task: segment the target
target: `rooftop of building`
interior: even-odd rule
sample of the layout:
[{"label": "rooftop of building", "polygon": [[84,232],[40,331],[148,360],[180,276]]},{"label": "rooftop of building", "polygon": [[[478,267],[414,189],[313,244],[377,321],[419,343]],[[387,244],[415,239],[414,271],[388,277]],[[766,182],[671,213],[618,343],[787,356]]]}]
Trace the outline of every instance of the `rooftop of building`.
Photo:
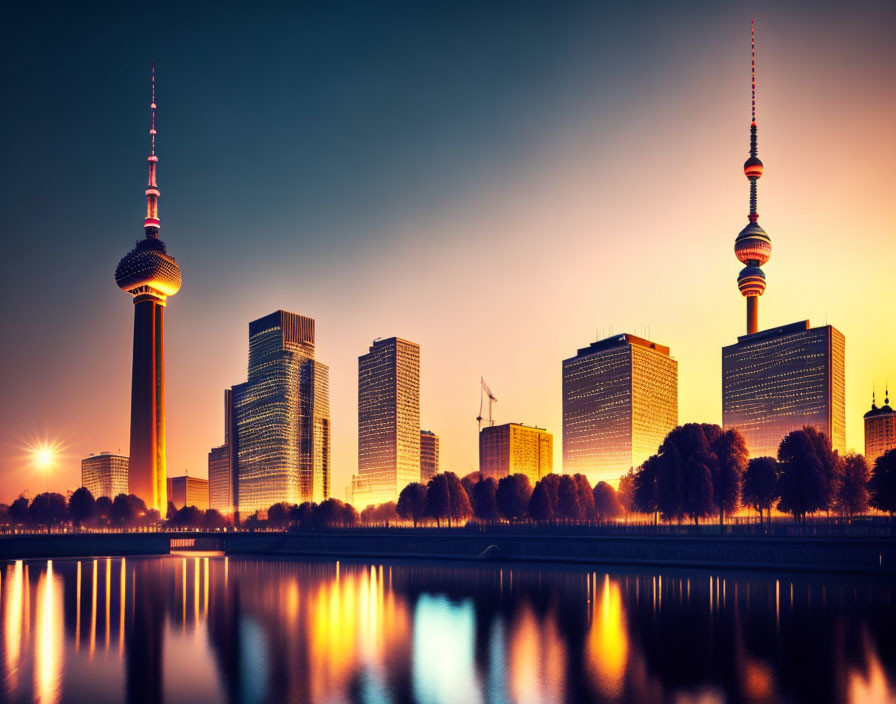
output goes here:
[{"label": "rooftop of building", "polygon": [[486,426],[482,428],[482,431],[507,428],[512,427],[518,427],[541,432],[548,432],[546,429],[535,425],[530,425],[522,423],[511,422],[490,426]]},{"label": "rooftop of building", "polygon": [[421,435],[427,435],[437,437],[437,436],[434,432],[429,430],[421,429],[421,432],[420,430]]},{"label": "rooftop of building", "polygon": [[419,344],[409,340],[395,336],[385,338],[377,338],[372,341],[370,349],[371,351],[375,348],[381,346],[400,342],[409,345],[419,348]]},{"label": "rooftop of building", "polygon": [[586,355],[627,345],[636,346],[652,350],[657,352],[666,356],[670,356],[670,348],[640,337],[627,333],[622,333],[592,343],[587,347],[581,348],[577,350],[577,356]]},{"label": "rooftop of building", "polygon": [[827,329],[836,330],[832,325],[828,325],[811,327],[809,319],[767,329],[750,334],[739,336],[736,344],[756,342],[768,339],[782,337],[808,331],[819,331]]},{"label": "rooftop of building", "polygon": [[88,457],[82,458],[82,461],[87,460],[92,458],[109,457],[116,457],[124,459],[129,459],[129,457],[118,453],[114,453],[106,450],[95,453],[91,453]]}]

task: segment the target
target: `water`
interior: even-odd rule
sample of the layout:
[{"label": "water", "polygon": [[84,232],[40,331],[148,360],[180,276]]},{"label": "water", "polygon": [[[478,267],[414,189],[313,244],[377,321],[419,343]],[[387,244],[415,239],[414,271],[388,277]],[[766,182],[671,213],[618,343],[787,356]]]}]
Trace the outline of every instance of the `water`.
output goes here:
[{"label": "water", "polygon": [[896,698],[896,618],[894,614],[894,582],[880,578],[746,573],[478,564],[299,562],[282,560],[171,556],[148,558],[30,561],[0,564],[1,701],[18,702],[348,702],[438,703],[631,701],[636,702],[885,702]]}]

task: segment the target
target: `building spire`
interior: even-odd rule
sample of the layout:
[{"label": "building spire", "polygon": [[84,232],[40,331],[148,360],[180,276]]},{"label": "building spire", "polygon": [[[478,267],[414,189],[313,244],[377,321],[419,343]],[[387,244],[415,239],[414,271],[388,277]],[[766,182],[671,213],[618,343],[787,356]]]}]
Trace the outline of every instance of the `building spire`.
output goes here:
[{"label": "building spire", "polygon": [[758,299],[763,293],[766,287],[765,275],[761,267],[769,260],[771,252],[771,243],[768,235],[758,223],[757,196],[757,182],[763,173],[763,163],[758,157],[756,109],[756,62],[754,21],[751,19],[751,115],[749,157],[744,165],[744,172],[749,182],[749,204],[748,225],[739,233],[735,243],[735,253],[739,260],[746,265],[741,271],[738,277],[738,286],[743,296],[747,298],[747,334],[758,332]]},{"label": "building spire", "polygon": [[147,208],[144,226],[147,238],[158,238],[160,225],[158,213],[158,199],[160,195],[156,180],[156,171],[158,160],[155,151],[156,125],[155,127],[156,109],[155,89],[156,85],[155,72],[155,61],[152,65],[151,104],[151,127],[149,132],[151,139],[151,151],[148,157],[148,182],[146,191],[147,201]]}]

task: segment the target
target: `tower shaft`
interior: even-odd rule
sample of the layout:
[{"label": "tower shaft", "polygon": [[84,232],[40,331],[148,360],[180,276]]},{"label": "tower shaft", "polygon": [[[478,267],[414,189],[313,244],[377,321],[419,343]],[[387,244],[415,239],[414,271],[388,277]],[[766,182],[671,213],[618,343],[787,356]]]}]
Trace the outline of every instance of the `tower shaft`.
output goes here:
[{"label": "tower shaft", "polygon": [[758,332],[758,296],[746,296],[747,308],[747,317],[746,326],[748,335]]}]

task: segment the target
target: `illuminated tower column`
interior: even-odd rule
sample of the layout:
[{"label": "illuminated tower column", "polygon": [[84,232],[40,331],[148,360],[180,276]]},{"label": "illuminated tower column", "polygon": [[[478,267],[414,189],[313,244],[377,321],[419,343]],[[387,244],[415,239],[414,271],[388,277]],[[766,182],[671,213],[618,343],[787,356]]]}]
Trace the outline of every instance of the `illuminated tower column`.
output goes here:
[{"label": "illuminated tower column", "polygon": [[143,499],[149,509],[156,509],[164,516],[167,508],[164,360],[164,310],[168,297],[177,293],[181,285],[181,271],[174,258],[167,254],[165,245],[159,238],[158,198],[160,194],[156,182],[157,157],[155,153],[155,72],[153,67],[151,114],[151,152],[148,158],[147,210],[144,222],[145,237],[120,261],[116,270],[116,282],[120,288],[133,296],[135,307],[133,350],[129,476],[129,491]]},{"label": "illuminated tower column", "polygon": [[756,113],[755,42],[752,20],[751,22],[752,116],[750,131],[750,155],[743,168],[750,184],[750,211],[748,217],[749,223],[737,236],[735,244],[735,253],[739,260],[746,265],[738,275],[738,288],[747,300],[747,335],[758,332],[758,300],[766,288],[765,274],[760,267],[769,260],[771,252],[771,243],[768,235],[758,223],[757,200],[757,182],[763,172],[763,162],[758,158]]}]

